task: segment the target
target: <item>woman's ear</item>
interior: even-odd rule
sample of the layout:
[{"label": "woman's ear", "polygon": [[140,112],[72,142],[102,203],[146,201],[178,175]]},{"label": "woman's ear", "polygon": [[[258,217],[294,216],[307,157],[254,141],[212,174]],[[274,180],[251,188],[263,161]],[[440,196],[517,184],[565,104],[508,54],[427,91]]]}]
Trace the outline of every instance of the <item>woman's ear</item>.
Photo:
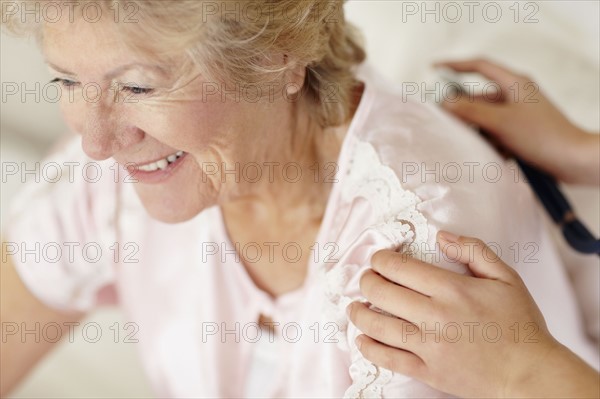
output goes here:
[{"label": "woman's ear", "polygon": [[287,68],[284,78],[284,85],[286,92],[288,96],[292,96],[298,93],[302,90],[304,83],[306,75],[306,66],[301,64],[295,63],[293,61],[288,55],[284,54],[283,58],[284,64]]}]

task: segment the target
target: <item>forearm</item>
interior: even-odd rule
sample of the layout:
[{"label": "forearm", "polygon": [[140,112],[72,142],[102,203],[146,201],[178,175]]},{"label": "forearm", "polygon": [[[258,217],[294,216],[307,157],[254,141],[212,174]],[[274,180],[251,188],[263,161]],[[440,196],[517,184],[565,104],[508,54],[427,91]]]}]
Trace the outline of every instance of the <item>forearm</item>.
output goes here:
[{"label": "forearm", "polygon": [[581,167],[583,177],[582,182],[583,183],[591,185],[600,186],[600,134],[594,134],[586,133],[584,146],[585,148],[583,154],[584,163]]},{"label": "forearm", "polygon": [[597,186],[600,186],[600,134],[589,133],[579,129],[573,144],[562,148],[564,162],[561,166],[561,172],[558,177],[568,183]]},{"label": "forearm", "polygon": [[34,333],[26,333],[26,330],[35,331],[45,330],[45,326],[55,325],[60,328],[59,335],[63,337],[69,334],[69,322],[75,322],[83,318],[84,314],[68,314],[60,313],[47,307],[31,294],[21,280],[10,257],[7,257],[0,262],[0,323],[2,327],[2,342],[0,342],[0,397],[6,397],[38,362],[46,354],[57,345],[57,342],[46,339]]}]

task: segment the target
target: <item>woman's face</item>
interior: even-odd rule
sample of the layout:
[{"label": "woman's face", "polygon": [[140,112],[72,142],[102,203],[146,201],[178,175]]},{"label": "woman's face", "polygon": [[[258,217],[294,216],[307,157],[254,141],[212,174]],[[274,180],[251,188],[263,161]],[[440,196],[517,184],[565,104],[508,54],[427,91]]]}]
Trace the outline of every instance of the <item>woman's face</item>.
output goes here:
[{"label": "woman's face", "polygon": [[188,220],[205,208],[253,192],[252,184],[224,170],[239,170],[250,161],[262,165],[285,157],[294,104],[281,96],[282,90],[274,89],[271,95],[256,101],[256,90],[235,90],[220,94],[221,84],[208,81],[201,76],[189,79],[172,90],[176,77],[165,66],[153,65],[135,55],[122,44],[122,39],[110,24],[66,21],[45,26],[43,51],[57,78],[72,91],[70,97],[65,87],[61,101],[61,109],[69,128],[82,135],[83,151],[96,161],[112,157],[121,165],[136,164],[138,169],[134,174],[136,191],[148,212],[154,218],[171,223]]}]

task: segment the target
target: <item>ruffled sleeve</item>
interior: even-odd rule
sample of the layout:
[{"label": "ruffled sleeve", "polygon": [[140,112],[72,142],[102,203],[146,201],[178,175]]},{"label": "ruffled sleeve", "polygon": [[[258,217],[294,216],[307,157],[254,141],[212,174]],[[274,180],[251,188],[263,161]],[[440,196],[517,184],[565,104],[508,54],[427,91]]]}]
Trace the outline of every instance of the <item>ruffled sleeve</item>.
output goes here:
[{"label": "ruffled sleeve", "polygon": [[345,308],[353,300],[364,300],[359,288],[360,277],[370,266],[371,255],[384,248],[410,253],[413,257],[459,273],[469,273],[465,266],[444,257],[436,245],[436,233],[442,229],[480,238],[520,273],[545,317],[549,328],[555,337],[585,359],[591,354],[578,327],[581,323],[572,292],[561,263],[543,228],[533,196],[512,164],[504,161],[477,133],[438,109],[427,105],[401,102],[400,96],[382,92],[371,104],[369,116],[360,125],[347,171],[340,181],[340,198],[333,225],[335,233],[329,238],[343,247],[338,263],[323,266],[331,318],[339,324],[339,344],[341,349],[349,351],[351,384],[344,394],[346,398],[423,397],[445,397],[449,396],[411,378],[381,368],[365,360],[353,341],[360,333],[345,316]]},{"label": "ruffled sleeve", "polygon": [[[69,141],[62,150],[44,160],[37,165],[37,173],[29,179],[22,190],[12,201],[4,230],[5,248],[20,277],[30,292],[48,306],[61,311],[87,311],[98,305],[115,302],[114,289],[114,264],[122,254],[123,244],[117,242],[115,223],[117,212],[118,179],[123,179],[116,175],[114,161],[95,162],[87,158],[81,150],[80,139],[76,138]],[[22,168],[33,169],[32,165],[21,165]]]},{"label": "ruffled sleeve", "polygon": [[[351,301],[363,299],[359,289],[360,276],[369,266],[371,256],[378,250],[385,248],[410,252],[414,257],[422,258],[422,251],[429,243],[430,234],[426,218],[418,209],[421,200],[411,191],[403,189],[395,172],[387,166],[382,164],[372,144],[359,141],[354,147],[351,165],[343,185],[342,197],[349,201],[347,216],[342,234],[337,240],[347,249],[335,265],[330,265],[330,269],[325,273],[326,291],[331,307],[328,315],[334,319],[339,327],[338,341],[341,348],[349,351],[351,359],[349,371],[353,384],[345,391],[344,398],[367,398],[398,397],[399,394],[413,396],[444,397],[445,395],[419,382],[377,366],[365,359],[355,346],[354,338],[361,333],[346,319],[345,308]],[[360,233],[350,238],[350,231]],[[352,240],[344,245],[345,240]],[[348,236],[344,238],[344,231]]]}]

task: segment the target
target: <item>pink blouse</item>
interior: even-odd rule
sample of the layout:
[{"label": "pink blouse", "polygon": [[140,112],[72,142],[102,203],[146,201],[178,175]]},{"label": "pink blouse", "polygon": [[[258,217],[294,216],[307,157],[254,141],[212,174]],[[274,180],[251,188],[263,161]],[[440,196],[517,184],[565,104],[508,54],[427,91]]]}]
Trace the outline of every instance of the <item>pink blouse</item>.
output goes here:
[{"label": "pink blouse", "polygon": [[[150,381],[159,397],[341,397],[356,398],[443,397],[448,396],[410,378],[375,366],[363,358],[353,342],[359,331],[346,319],[345,308],[350,301],[361,298],[358,282],[374,251],[406,245],[416,257],[462,273],[465,267],[448,261],[435,248],[436,232],[441,228],[482,238],[519,271],[539,305],[554,336],[589,362],[598,362],[593,346],[586,340],[574,294],[555,249],[541,223],[538,207],[528,187],[516,175],[516,166],[503,161],[475,132],[434,106],[404,100],[401,93],[362,70],[359,76],[367,86],[339,154],[337,176],[311,256],[304,286],[274,299],[256,287],[236,254],[236,248],[229,240],[219,207],[211,207],[185,223],[170,225],[149,218],[130,184],[112,161],[91,163],[82,152],[79,138],[73,141],[62,151],[45,162],[80,162],[56,181],[30,184],[14,202],[6,233],[8,241],[51,250],[41,260],[21,252],[12,257],[21,278],[34,295],[55,309],[87,311],[106,303],[117,303],[138,327],[139,352]],[[277,323],[274,337],[258,327],[257,321],[261,313]],[[296,255],[293,243],[280,243],[273,250],[287,250],[290,258]],[[64,249],[59,260],[52,258],[55,244]]]}]

